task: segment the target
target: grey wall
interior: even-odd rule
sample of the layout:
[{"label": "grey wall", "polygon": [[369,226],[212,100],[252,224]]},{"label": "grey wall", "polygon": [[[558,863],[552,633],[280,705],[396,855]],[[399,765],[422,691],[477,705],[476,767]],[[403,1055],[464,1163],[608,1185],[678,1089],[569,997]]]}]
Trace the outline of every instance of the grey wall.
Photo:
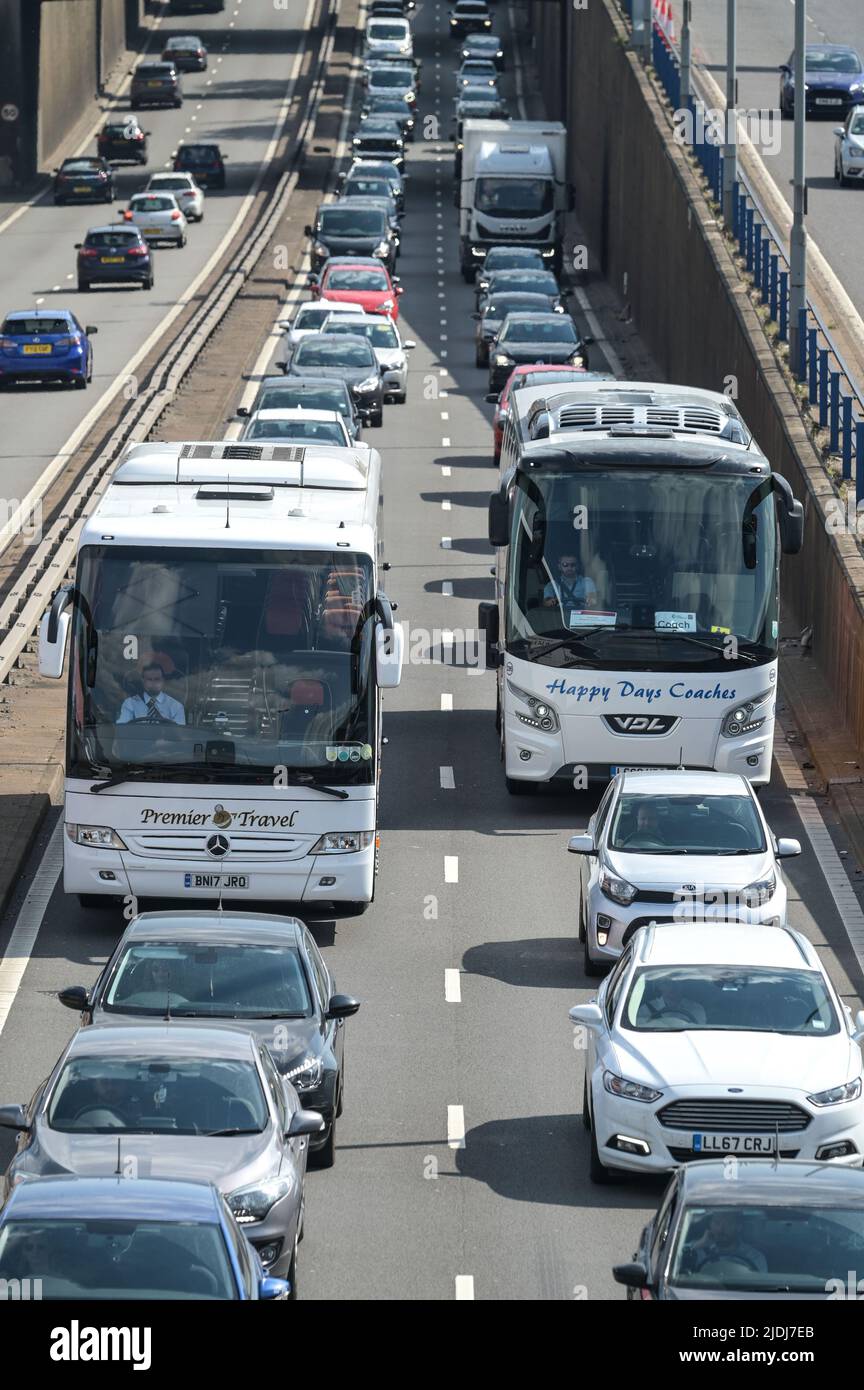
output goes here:
[{"label": "grey wall", "polygon": [[41,27],[39,47],[39,109],[37,159],[40,166],[50,165],[57,148],[77,124],[98,86],[98,0],[50,0],[41,5]]}]

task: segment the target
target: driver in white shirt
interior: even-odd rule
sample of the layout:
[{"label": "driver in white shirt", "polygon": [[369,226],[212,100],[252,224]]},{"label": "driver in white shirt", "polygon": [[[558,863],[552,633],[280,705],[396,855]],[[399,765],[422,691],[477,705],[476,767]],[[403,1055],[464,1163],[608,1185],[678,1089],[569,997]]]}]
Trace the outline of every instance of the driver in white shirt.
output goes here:
[{"label": "driver in white shirt", "polygon": [[150,662],[142,670],[143,693],[127,698],[123,703],[116,723],[122,724],[134,721],[156,723],[173,723],[185,726],[185,713],[183,705],[165,692],[164,686],[165,682],[164,670],[159,662]]}]

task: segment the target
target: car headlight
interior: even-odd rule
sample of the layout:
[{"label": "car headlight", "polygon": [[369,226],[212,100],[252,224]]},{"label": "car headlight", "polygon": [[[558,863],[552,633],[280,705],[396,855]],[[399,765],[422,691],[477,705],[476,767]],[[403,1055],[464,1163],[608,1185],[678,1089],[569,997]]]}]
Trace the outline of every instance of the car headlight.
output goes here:
[{"label": "car headlight", "polygon": [[265,1180],[259,1183],[235,1190],[226,1196],[226,1200],[239,1225],[263,1220],[276,1202],[288,1196],[294,1189],[294,1176],[286,1175]]},{"label": "car headlight", "polygon": [[553,306],[553,312],[560,314],[564,314],[566,311],[563,305],[558,304]]},{"label": "car headlight", "polygon": [[616,1096],[645,1103],[651,1103],[661,1098],[662,1092],[627,1079],[607,1070],[603,1075],[604,1088],[610,1093]]},{"label": "car headlight", "polygon": [[746,906],[753,907],[767,903],[772,899],[776,889],[776,876],[772,870],[768,875],[747,885],[742,891],[742,897]]},{"label": "car headlight", "polygon": [[568,359],[568,363],[577,366],[585,366],[585,356],[584,352],[581,348],[579,351],[572,353]]},{"label": "car headlight", "polygon": [[604,895],[623,906],[630,906],[636,895],[638,889],[627,881],[605,868],[600,872],[599,885]]},{"label": "car headlight", "polygon": [[775,690],[769,689],[755,696],[750,700],[740,702],[725,714],[721,726],[721,735],[728,737],[735,737],[755,731],[761,727],[773,709],[768,707],[768,702],[774,700]]},{"label": "car headlight", "polygon": [[379,376],[370,376],[357,384],[355,389],[361,392],[366,393],[375,390],[379,383]]},{"label": "car headlight", "polygon": [[856,93],[864,90],[864,83],[859,82],[857,83],[850,84],[849,91],[851,93]]},{"label": "car headlight", "polygon": [[127,846],[118,834],[111,827],[75,824],[67,822],[65,829],[68,837],[73,843],[89,847],[126,850]]},{"label": "car headlight", "polygon": [[329,250],[328,246],[321,242],[316,240],[313,244],[313,253],[318,256],[329,257]]},{"label": "car headlight", "polygon": [[294,1065],[283,1073],[285,1079],[290,1080],[298,1092],[308,1091],[319,1086],[323,1077],[324,1067],[323,1061],[320,1057],[306,1056],[298,1063]]},{"label": "car headlight", "polygon": [[520,688],[508,679],[507,684],[511,693],[528,707],[530,714],[526,714],[516,711],[517,718],[523,723],[531,727],[542,729],[545,733],[560,730],[560,724],[555,708],[546,700]]},{"label": "car headlight", "polygon": [[508,354],[501,352],[496,352],[493,357],[493,364],[496,366],[505,366],[513,364],[513,359]]},{"label": "car headlight", "polygon": [[373,254],[377,257],[387,257],[390,249],[390,242],[383,240],[376,245]]},{"label": "car headlight", "polygon": [[861,1081],[860,1077],[842,1085],[808,1096],[808,1101],[817,1106],[828,1106],[846,1102],[857,1099],[861,1093]]},{"label": "car headlight", "polygon": [[864,145],[849,143],[849,154],[854,157],[859,158],[864,154]]},{"label": "car headlight", "polygon": [[374,831],[352,831],[350,832],[334,832],[326,833],[319,838],[308,852],[312,854],[327,854],[360,852],[370,846],[374,838]]}]

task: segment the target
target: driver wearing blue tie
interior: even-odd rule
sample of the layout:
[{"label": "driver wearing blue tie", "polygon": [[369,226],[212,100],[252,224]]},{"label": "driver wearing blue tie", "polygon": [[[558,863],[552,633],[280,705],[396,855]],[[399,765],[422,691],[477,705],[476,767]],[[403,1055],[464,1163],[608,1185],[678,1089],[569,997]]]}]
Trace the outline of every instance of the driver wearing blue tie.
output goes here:
[{"label": "driver wearing blue tie", "polygon": [[162,666],[157,662],[151,662],[142,669],[143,693],[124,699],[117,721],[118,725],[133,722],[164,723],[169,722],[185,726],[185,712],[182,704],[166,693],[164,689],[165,678]]}]

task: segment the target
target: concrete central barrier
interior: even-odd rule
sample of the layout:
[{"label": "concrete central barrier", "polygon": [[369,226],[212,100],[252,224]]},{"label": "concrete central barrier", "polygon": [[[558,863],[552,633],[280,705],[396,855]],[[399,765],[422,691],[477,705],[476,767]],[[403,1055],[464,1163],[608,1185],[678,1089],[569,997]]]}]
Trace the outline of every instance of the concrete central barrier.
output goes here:
[{"label": "concrete central barrier", "polygon": [[813,625],[813,654],[845,713],[857,748],[864,749],[864,563],[853,537],[828,528],[836,492],[808,436],[791,390],[766,338],[748,292],[683,147],[673,140],[668,116],[647,75],[628,45],[629,34],[612,0],[593,0],[585,9],[534,0],[532,18],[538,70],[551,76],[547,89],[548,117],[564,121],[570,133],[569,176],[576,188],[578,216],[587,238],[590,265],[604,274],[630,308],[639,332],[669,380],[731,393],[773,467],[788,480],[807,508],[803,553],[782,562],[781,589],[785,615],[801,627]]}]

